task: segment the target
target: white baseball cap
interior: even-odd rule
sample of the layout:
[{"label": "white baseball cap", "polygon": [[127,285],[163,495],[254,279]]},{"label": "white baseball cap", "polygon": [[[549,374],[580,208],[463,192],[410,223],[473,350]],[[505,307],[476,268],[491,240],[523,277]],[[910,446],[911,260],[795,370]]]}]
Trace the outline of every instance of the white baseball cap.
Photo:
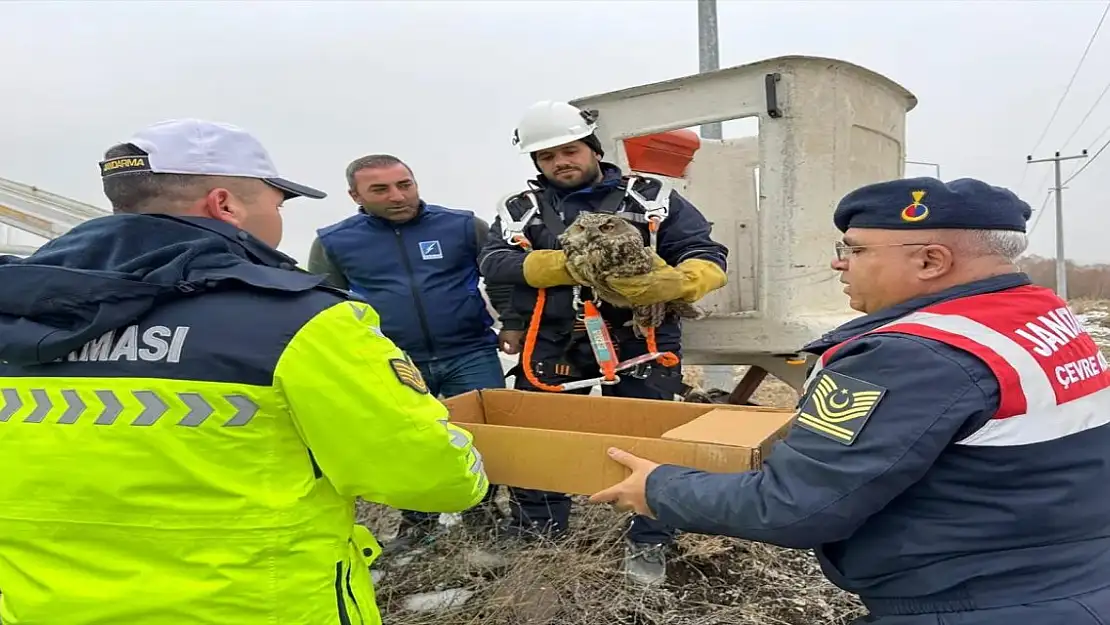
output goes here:
[{"label": "white baseball cap", "polygon": [[142,156],[126,156],[108,159],[100,163],[102,178],[139,171],[174,174],[234,176],[259,179],[283,192],[287,199],[302,197],[322,199],[328,196],[325,192],[281,178],[268,153],[257,139],[241,128],[229,124],[193,119],[179,119],[159,122],[140,131],[126,141],[147,153]]}]

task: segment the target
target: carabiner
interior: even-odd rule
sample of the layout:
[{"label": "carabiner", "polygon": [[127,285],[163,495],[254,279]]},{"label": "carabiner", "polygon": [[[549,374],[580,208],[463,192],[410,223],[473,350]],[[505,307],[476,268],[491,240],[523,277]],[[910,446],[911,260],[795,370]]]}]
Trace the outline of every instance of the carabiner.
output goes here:
[{"label": "carabiner", "polygon": [[655,180],[659,182],[660,186],[654,200],[648,200],[634,189],[635,179],[629,181],[626,191],[643,209],[648,225],[651,246],[653,250],[657,247],[657,235],[662,222],[669,216],[669,202],[673,187],[671,182],[662,177],[652,176],[638,176],[638,178]]}]

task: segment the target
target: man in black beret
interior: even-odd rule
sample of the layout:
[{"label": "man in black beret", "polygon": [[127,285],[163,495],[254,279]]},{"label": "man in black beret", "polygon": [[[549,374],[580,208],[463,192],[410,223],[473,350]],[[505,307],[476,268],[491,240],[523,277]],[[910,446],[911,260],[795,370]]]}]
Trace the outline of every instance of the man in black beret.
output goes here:
[{"label": "man in black beret", "polygon": [[831,267],[839,272],[853,308],[865,314],[804,347],[818,357],[801,398],[793,428],[758,470],[726,475],[658,464],[613,449],[609,455],[633,470],[629,479],[592,497],[594,502],[611,502],[685,531],[732,536],[790,547],[814,549],[829,580],[858,595],[871,613],[856,623],[927,625],[1099,624],[1110,622],[1110,500],[1110,365],[1065,303],[1050,290],[1033,285],[1014,263],[1026,246],[1025,228],[1031,207],[1011,192],[970,178],[948,182],[919,177],[860,187],[842,199],[833,218],[842,235]]}]

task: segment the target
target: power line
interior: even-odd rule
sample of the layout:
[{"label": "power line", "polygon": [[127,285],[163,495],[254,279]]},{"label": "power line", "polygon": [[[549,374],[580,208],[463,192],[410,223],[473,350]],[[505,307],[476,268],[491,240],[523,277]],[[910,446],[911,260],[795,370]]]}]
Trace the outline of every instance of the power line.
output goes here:
[{"label": "power line", "polygon": [[1077,76],[1083,65],[1093,44],[1096,39],[1107,16],[1110,11],[1110,2],[1108,2],[1093,33],[1090,38],[1078,63],[1048,122],[1037,141],[1036,146],[1029,152],[1036,152],[1040,146],[1060,110],[1063,103],[1071,89]]},{"label": "power line", "polygon": [[1095,139],[1091,144],[1096,144],[1105,136],[1110,137],[1110,125],[1108,125]]},{"label": "power line", "polygon": [[1075,137],[1091,115],[1095,110],[1098,105],[1110,90],[1110,82],[1108,82],[1098,97],[1073,131],[1064,142],[1063,147],[1066,150],[1069,143]]},{"label": "power line", "polygon": [[[1074,172],[1069,177],[1063,184],[1065,185],[1073,180],[1095,161],[1110,145],[1110,139],[1108,139],[1087,161]],[[1086,149],[1082,152],[1086,155]]]},{"label": "power line", "polygon": [[[1088,42],[1068,83],[1060,97],[1054,110],[1030,154],[1038,150],[1057,116],[1065,99],[1073,85],[1075,80],[1085,61],[1091,48],[1099,33],[1108,14],[1110,14],[1110,1],[1107,5],[1103,12],[1097,25]],[[1018,185],[1020,187],[1024,181],[1028,171],[1026,167]]]},{"label": "power line", "polygon": [[[1045,173],[1045,174],[1042,178],[1036,185],[1034,188],[1035,190],[1039,190],[1045,187],[1048,183],[1052,175],[1051,169]],[[1049,187],[1049,191],[1051,191],[1051,187]]]},{"label": "power line", "polygon": [[[1089,159],[1082,165],[1077,166],[1070,174],[1063,184],[1066,186],[1069,183],[1102,152],[1107,149],[1107,145],[1104,144],[1100,149],[1096,151],[1095,155]],[[1091,144],[1097,144],[1105,135],[1110,141],[1110,126],[1107,126],[1095,139]],[[1039,189],[1045,186],[1052,174],[1049,170],[1035,188]],[[1044,203],[1050,198],[1054,189],[1050,187]],[[1034,224],[1030,231],[1031,235],[1032,230],[1039,221],[1039,215],[1034,220]]]},{"label": "power line", "polygon": [[1027,236],[1031,237],[1035,231],[1040,221],[1041,216],[1043,215],[1048,202],[1052,196],[1053,190],[1050,189],[1046,194],[1045,198],[1037,212],[1032,225],[1029,228]]}]

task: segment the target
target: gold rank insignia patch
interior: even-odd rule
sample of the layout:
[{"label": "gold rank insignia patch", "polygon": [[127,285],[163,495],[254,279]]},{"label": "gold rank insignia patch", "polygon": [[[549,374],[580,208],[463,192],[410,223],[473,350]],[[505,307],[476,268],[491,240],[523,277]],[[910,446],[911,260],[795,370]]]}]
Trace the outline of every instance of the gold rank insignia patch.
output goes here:
[{"label": "gold rank insignia patch", "polygon": [[414,364],[409,356],[405,354],[404,358],[394,358],[389,361],[391,368],[402,385],[406,386],[422,394],[427,394],[429,390],[425,381],[418,367]]},{"label": "gold rank insignia patch", "polygon": [[886,392],[885,388],[831,371],[822,371],[812,384],[812,388],[802,404],[796,419],[798,426],[846,445],[852,445]]}]

